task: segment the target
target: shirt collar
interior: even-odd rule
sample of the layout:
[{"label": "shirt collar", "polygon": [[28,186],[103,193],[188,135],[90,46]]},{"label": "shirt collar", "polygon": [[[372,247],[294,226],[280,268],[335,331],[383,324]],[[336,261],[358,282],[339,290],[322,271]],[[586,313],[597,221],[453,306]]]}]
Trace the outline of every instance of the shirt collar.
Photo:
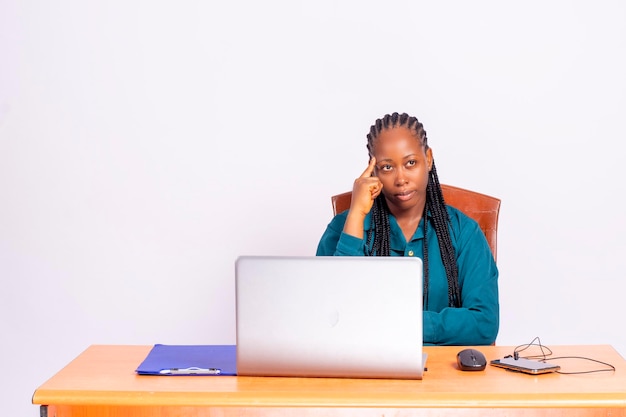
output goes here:
[{"label": "shirt collar", "polygon": [[[420,220],[418,227],[413,236],[410,242],[407,242],[397,221],[393,215],[389,214],[390,228],[390,248],[397,251],[404,252],[405,249],[408,243],[425,238],[424,237],[424,219]],[[373,224],[371,212],[364,218],[364,230],[370,231],[369,230],[373,229]],[[432,217],[429,210],[426,217],[430,219]]]}]

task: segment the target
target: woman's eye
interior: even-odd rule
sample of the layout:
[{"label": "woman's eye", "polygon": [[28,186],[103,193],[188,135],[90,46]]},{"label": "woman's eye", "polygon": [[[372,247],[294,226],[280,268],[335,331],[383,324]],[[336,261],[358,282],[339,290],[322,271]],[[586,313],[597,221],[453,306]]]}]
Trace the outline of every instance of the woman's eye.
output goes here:
[{"label": "woman's eye", "polygon": [[417,161],[415,160],[410,160],[407,162],[407,166],[411,167],[416,165],[417,163]]},{"label": "woman's eye", "polygon": [[385,165],[384,165],[380,168],[384,171],[388,171],[392,169],[391,165],[387,164]]}]

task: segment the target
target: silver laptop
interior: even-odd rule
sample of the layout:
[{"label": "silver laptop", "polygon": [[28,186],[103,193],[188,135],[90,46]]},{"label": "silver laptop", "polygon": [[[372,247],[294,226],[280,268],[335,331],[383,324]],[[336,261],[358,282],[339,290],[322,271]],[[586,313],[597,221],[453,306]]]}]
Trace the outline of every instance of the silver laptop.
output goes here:
[{"label": "silver laptop", "polygon": [[396,257],[267,257],[243,256],[236,260],[236,298],[237,374],[252,376],[278,376],[422,379],[424,367],[422,352],[422,261],[418,258]]}]

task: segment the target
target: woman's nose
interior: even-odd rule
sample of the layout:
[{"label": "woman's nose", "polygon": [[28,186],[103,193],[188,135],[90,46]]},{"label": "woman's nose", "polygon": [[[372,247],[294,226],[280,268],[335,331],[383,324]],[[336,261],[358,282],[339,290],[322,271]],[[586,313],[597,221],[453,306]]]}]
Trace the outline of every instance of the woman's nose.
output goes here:
[{"label": "woman's nose", "polygon": [[400,186],[405,184],[408,182],[404,173],[403,170],[398,170],[397,173],[395,181],[396,185]]}]

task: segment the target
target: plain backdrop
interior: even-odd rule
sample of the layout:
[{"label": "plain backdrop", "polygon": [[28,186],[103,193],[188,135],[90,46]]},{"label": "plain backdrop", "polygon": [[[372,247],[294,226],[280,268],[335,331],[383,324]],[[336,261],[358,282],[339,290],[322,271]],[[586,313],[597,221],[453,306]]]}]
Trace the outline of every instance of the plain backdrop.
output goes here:
[{"label": "plain backdrop", "polygon": [[441,181],[502,198],[498,254],[501,310],[499,345],[520,345],[538,336],[544,344],[609,344],[626,355],[626,337],[623,322],[626,258],[624,207],[626,84],[626,2],[619,0],[573,1],[279,1],[166,1],[0,0],[0,238],[2,398],[5,415],[37,416],[39,411],[31,402],[33,391],[91,344],[187,344],[234,343],[234,261],[238,255],[312,255],[331,216],[330,195],[348,190],[367,164],[366,134],[376,118],[395,111],[416,115],[426,126]]}]

